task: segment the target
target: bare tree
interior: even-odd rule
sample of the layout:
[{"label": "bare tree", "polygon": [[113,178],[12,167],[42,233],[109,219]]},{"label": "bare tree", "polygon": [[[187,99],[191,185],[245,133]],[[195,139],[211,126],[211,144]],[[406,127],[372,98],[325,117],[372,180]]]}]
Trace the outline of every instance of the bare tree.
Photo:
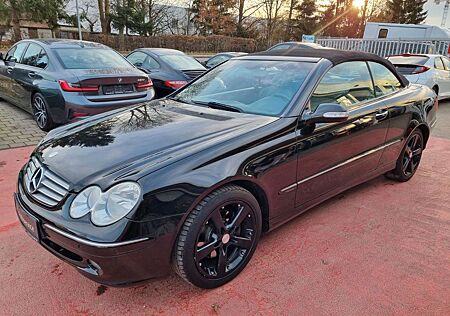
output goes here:
[{"label": "bare tree", "polygon": [[98,1],[98,5],[99,15],[101,25],[102,33],[110,34],[111,32],[111,23],[110,4],[110,0],[96,0]]},{"label": "bare tree", "polygon": [[87,22],[89,26],[90,32],[94,32],[94,27],[95,25],[98,21],[98,16],[92,13],[93,9],[95,12],[96,8],[89,0],[86,0],[83,4],[83,6],[79,9],[81,10],[80,14],[82,18],[83,19]]},{"label": "bare tree", "polygon": [[267,46],[271,46],[273,43],[274,33],[276,30],[277,26],[280,26],[282,18],[282,9],[284,5],[286,0],[263,0],[263,5],[262,9],[266,23],[265,37]]},{"label": "bare tree", "polygon": [[293,30],[293,16],[294,10],[298,4],[298,0],[289,0],[288,17],[287,15],[286,24],[286,31],[284,35],[284,39],[286,40],[290,40],[292,36]]},{"label": "bare tree", "polygon": [[259,11],[264,5],[264,0],[237,0],[236,3],[237,18],[236,29],[236,35],[241,36],[247,36],[248,30],[251,29],[258,19],[254,17],[255,13]]}]

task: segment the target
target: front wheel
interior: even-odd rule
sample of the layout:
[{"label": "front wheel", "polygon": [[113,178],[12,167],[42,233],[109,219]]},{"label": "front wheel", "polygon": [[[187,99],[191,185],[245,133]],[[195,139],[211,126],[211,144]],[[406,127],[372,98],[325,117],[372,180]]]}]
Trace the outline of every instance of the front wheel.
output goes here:
[{"label": "front wheel", "polygon": [[223,285],[237,276],[245,267],[250,260],[256,248],[261,232],[262,222],[260,208],[256,199],[250,192],[239,186],[231,185],[218,189],[210,194],[197,205],[184,222],[174,250],[174,269],[185,281],[202,288],[213,288]]},{"label": "front wheel", "polygon": [[411,179],[414,175],[417,170],[420,163],[423,149],[424,145],[424,140],[422,132],[418,129],[411,133],[407,140],[405,145],[397,161],[395,169],[387,174],[385,175],[389,178],[401,182],[405,182]]}]

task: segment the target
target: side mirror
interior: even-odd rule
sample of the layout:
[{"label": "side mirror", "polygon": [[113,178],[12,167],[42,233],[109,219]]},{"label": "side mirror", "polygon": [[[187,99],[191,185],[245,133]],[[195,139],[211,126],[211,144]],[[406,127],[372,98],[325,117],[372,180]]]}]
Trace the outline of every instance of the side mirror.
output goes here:
[{"label": "side mirror", "polygon": [[0,53],[0,60],[3,60],[4,58],[3,53]]},{"label": "side mirror", "polygon": [[15,64],[17,61],[16,57],[12,56],[10,57],[5,61],[12,64]]},{"label": "side mirror", "polygon": [[320,104],[314,112],[307,113],[304,118],[307,123],[328,123],[343,122],[347,120],[349,116],[347,109],[343,106],[339,104],[331,103],[324,103]]}]

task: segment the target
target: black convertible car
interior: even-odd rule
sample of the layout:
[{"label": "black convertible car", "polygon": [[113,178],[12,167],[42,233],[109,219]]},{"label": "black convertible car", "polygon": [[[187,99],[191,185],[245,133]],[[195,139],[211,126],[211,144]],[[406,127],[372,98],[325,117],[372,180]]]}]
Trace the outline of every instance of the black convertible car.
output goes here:
[{"label": "black convertible car", "polygon": [[387,60],[365,53],[302,49],[259,53],[236,58],[214,68],[167,98],[104,114],[53,130],[39,144],[20,173],[15,198],[18,216],[29,235],[41,245],[91,279],[107,285],[126,285],[167,274],[172,266],[183,279],[199,287],[213,288],[230,281],[242,271],[252,256],[262,233],[269,231],[323,201],[353,186],[383,174],[397,181],[408,181],[417,170],[432,127],[436,120],[437,97],[429,88],[408,83]]}]

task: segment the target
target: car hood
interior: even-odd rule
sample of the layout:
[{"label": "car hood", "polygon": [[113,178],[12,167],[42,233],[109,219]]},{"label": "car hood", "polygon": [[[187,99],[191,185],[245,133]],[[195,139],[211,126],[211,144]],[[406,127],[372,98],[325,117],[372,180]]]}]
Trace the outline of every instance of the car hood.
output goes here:
[{"label": "car hood", "polygon": [[278,118],[256,115],[222,111],[165,100],[158,100],[106,115],[99,119],[91,119],[85,122],[72,124],[59,128],[49,134],[35,151],[45,165],[70,183],[75,191],[94,183],[105,188],[113,183],[127,179],[136,180],[145,175],[179,160],[212,146],[275,121]]}]

